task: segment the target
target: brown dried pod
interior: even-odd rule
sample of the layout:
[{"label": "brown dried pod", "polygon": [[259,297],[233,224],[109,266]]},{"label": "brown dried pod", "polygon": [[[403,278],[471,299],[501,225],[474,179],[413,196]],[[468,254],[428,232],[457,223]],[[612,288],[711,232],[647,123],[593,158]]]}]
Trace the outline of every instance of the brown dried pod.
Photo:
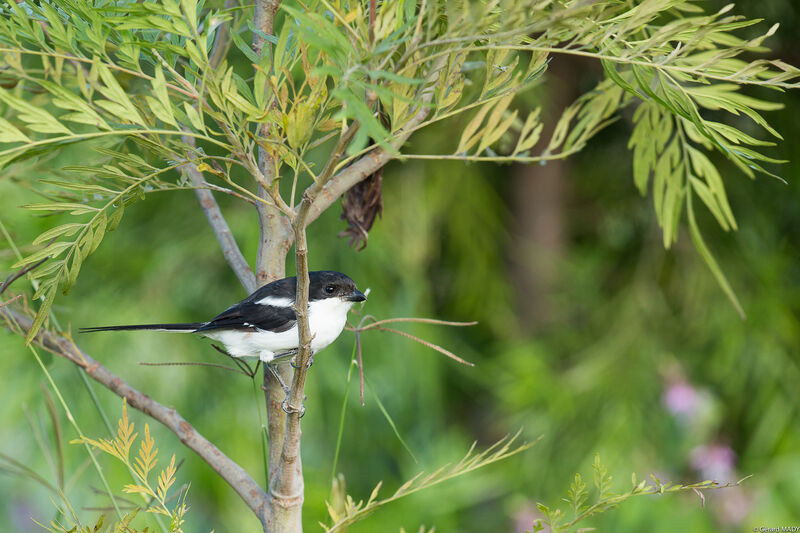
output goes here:
[{"label": "brown dried pod", "polygon": [[347,221],[349,227],[337,235],[341,237],[348,237],[350,246],[356,247],[359,252],[367,246],[368,233],[374,223],[376,217],[382,214],[383,205],[382,198],[382,168],[349,189],[342,200],[342,213],[339,218]]}]

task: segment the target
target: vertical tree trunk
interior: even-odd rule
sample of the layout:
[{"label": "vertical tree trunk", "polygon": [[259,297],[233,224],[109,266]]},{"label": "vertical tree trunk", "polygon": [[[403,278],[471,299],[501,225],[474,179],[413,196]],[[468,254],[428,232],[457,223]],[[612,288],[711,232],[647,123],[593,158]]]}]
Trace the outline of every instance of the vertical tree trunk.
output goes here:
[{"label": "vertical tree trunk", "polygon": [[[553,160],[544,165],[515,165],[512,184],[513,244],[509,252],[512,279],[517,290],[517,312],[522,330],[530,331],[551,316],[552,292],[558,280],[567,231],[565,209],[571,165],[567,160]],[[541,138],[546,139],[552,135],[552,130],[562,112],[579,94],[576,61],[571,58],[558,58],[548,70],[546,100],[542,107],[547,110],[546,126]]]},{"label": "vertical tree trunk", "polygon": [[[263,383],[268,421],[268,484],[267,491],[270,504],[270,512],[263,525],[265,533],[300,533],[302,529],[302,505],[303,501],[302,468],[299,452],[292,464],[295,476],[300,482],[299,490],[288,493],[278,483],[286,432],[287,414],[281,409],[285,394],[280,384],[265,366],[263,377]],[[259,286],[284,277],[285,273],[286,258],[293,238],[289,219],[273,206],[257,204],[260,232],[256,268],[256,277]],[[281,0],[255,0],[254,26],[268,35],[273,35],[274,18]],[[269,183],[275,179],[271,155],[259,147],[259,170]],[[283,363],[277,369],[285,384],[292,381],[292,369],[288,363]],[[269,45],[260,34],[253,32],[253,50],[260,54],[264,46]],[[264,187],[259,187],[258,195],[266,200],[269,196]]]},{"label": "vertical tree trunk", "polygon": [[513,218],[514,244],[511,250],[511,261],[512,275],[517,292],[517,314],[522,328],[529,331],[548,318],[551,307],[551,291],[558,280],[560,259],[563,251],[565,232],[564,204],[567,193],[564,181],[569,174],[569,163],[562,161],[551,161],[545,167],[516,165],[513,176]]}]

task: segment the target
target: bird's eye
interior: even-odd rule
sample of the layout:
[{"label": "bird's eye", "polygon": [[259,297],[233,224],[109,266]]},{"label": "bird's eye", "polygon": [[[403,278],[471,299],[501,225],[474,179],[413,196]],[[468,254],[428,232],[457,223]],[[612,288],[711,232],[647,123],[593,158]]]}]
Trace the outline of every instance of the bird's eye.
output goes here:
[{"label": "bird's eye", "polygon": [[333,294],[335,291],[335,287],[332,285],[326,285],[324,289],[327,294]]}]

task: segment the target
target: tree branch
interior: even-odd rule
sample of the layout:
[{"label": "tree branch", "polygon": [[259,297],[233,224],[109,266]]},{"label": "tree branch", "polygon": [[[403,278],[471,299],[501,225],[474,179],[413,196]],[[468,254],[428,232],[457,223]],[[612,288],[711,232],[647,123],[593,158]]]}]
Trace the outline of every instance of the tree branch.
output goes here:
[{"label": "tree branch", "polygon": [[[230,23],[222,23],[217,30],[211,52],[209,55],[209,63],[212,69],[216,69],[219,65],[224,57],[228,47],[230,38]],[[224,10],[228,11],[234,8],[237,4],[236,0],[225,0],[224,6]]]},{"label": "tree branch", "polygon": [[[34,342],[45,349],[66,359],[82,368],[92,378],[122,398],[126,399],[129,405],[160,422],[175,434],[183,444],[195,452],[202,459],[234,489],[263,524],[267,524],[269,511],[267,494],[250,476],[245,470],[204,437],[174,409],[166,407],[134,388],[76,346],[72,340],[43,329],[35,335]],[[6,327],[12,330],[15,323],[26,332],[30,329],[32,321],[29,317],[6,308],[0,308],[0,314],[6,321]]]},{"label": "tree branch", "polygon": [[[227,262],[248,294],[256,290],[258,286],[254,274],[242,253],[211,191],[205,188],[205,180],[195,164],[191,164],[184,167],[184,171],[195,187],[194,192],[219,243]],[[184,137],[183,141],[193,147],[195,146],[195,140],[190,137]]]}]

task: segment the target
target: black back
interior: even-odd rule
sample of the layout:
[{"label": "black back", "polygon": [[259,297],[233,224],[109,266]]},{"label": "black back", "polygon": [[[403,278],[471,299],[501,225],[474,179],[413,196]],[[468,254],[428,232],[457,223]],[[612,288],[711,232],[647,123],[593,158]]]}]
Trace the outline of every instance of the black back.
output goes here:
[{"label": "black back", "polygon": [[[288,277],[270,283],[258,289],[249,296],[221,313],[209,322],[198,328],[198,332],[216,329],[258,329],[276,332],[282,332],[292,328],[296,322],[296,315],[292,306],[296,298],[296,277]],[[352,279],[344,274],[334,271],[314,271],[309,273],[309,302],[352,294],[356,286]],[[268,297],[291,300],[288,306],[276,306],[256,303]]]}]

